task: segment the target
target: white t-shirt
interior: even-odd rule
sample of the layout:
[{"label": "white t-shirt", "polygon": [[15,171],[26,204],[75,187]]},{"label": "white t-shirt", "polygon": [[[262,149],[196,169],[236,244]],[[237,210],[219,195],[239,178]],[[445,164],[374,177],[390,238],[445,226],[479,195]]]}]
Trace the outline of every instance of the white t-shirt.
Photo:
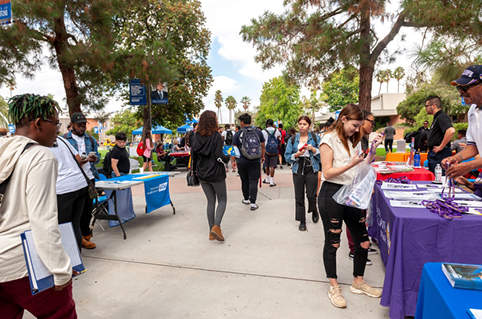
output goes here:
[{"label": "white t-shirt", "polygon": [[[77,143],[78,149],[78,155],[82,155],[84,152],[87,158],[89,154],[87,154],[85,142],[85,136],[80,137],[72,133],[72,136]],[[91,169],[91,165],[89,161],[82,166],[84,170],[84,171],[90,180],[94,179],[95,178]]]},{"label": "white t-shirt", "polygon": [[[308,157],[310,156],[310,152],[308,151],[305,152],[305,153],[299,156],[300,157]],[[305,143],[301,143],[301,141],[298,145],[298,152],[304,145],[305,147]]]},{"label": "white t-shirt", "polygon": [[273,134],[273,131],[275,131],[274,135],[276,138],[276,139],[280,140],[281,136],[281,133],[276,128],[272,127],[267,127],[266,129],[262,131],[265,141],[269,140],[268,139],[268,131],[269,133],[269,134]]},{"label": "white t-shirt", "polygon": [[58,174],[56,184],[56,191],[57,195],[65,194],[79,190],[87,186],[85,178],[81,172],[70,151],[75,155],[79,154],[72,145],[65,139],[61,137],[57,137],[57,142],[56,140],[57,147],[53,147],[49,148],[52,153],[57,160],[58,164]]},{"label": "white t-shirt", "polygon": [[468,112],[468,128],[466,136],[468,145],[472,145],[475,144],[480,155],[482,156],[482,110],[478,108],[473,104],[470,108]]},{"label": "white t-shirt", "polygon": [[[334,151],[332,166],[333,168],[345,166],[351,163],[351,158],[355,155],[355,151],[352,144],[350,140],[347,141],[349,146],[350,154],[346,150],[341,140],[336,132],[331,132],[329,133],[325,133],[321,141],[320,146],[326,144]],[[355,166],[341,174],[328,180],[324,176],[322,171],[322,180],[342,185],[346,185],[351,184],[355,173]]]}]

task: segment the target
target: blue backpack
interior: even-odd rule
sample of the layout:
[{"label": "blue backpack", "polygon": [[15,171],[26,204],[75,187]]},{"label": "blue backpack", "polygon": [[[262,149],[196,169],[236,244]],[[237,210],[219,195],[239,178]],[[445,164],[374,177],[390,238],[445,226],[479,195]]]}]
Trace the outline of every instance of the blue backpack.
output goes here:
[{"label": "blue backpack", "polygon": [[268,136],[266,143],[266,153],[269,155],[276,155],[278,154],[278,150],[279,140],[276,138],[275,133],[276,135],[276,131],[275,129],[271,135],[266,129],[266,134],[267,132]]},{"label": "blue backpack", "polygon": [[241,133],[239,137],[241,146],[241,152],[244,157],[250,160],[258,159],[261,158],[261,143],[258,135],[255,128],[251,127],[246,128],[242,128]]}]

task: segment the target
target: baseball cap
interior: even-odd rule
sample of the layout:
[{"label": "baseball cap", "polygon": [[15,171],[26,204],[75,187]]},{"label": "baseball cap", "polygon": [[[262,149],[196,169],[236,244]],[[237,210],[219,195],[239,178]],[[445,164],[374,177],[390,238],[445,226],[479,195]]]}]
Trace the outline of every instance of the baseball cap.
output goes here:
[{"label": "baseball cap", "polygon": [[71,122],[74,123],[78,124],[82,123],[86,123],[87,121],[85,115],[79,112],[80,113],[74,113],[71,117]]},{"label": "baseball cap", "polygon": [[274,125],[274,121],[271,119],[269,119],[266,121],[266,125]]},{"label": "baseball cap", "polygon": [[463,86],[471,84],[477,81],[482,81],[482,65],[472,65],[465,69],[460,78],[451,82],[452,87],[453,86],[457,86],[459,85]]}]

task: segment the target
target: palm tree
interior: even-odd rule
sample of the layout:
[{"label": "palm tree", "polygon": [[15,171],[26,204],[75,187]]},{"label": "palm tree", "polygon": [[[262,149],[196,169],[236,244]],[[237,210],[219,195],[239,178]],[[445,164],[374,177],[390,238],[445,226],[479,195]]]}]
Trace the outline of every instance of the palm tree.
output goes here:
[{"label": "palm tree", "polygon": [[384,70],[379,70],[376,75],[376,79],[380,84],[378,95],[380,95],[381,91],[382,84],[384,81]]},{"label": "palm tree", "polygon": [[237,105],[237,103],[236,99],[232,96],[228,96],[225,101],[225,103],[229,111],[229,124],[233,123],[232,120],[232,114]]},{"label": "palm tree", "polygon": [[399,66],[394,70],[392,74],[393,78],[397,80],[397,93],[399,93],[399,81],[403,79],[405,75],[405,71],[403,67]]},{"label": "palm tree", "polygon": [[6,101],[0,95],[0,127],[7,127],[8,125],[8,105]]},{"label": "palm tree", "polygon": [[218,109],[218,120],[221,124],[222,122],[222,114],[221,110],[223,99],[221,92],[221,90],[217,90],[215,93],[215,105]]},{"label": "palm tree", "polygon": [[249,97],[245,96],[241,99],[241,103],[243,103],[243,107],[245,111],[247,111],[250,105],[251,101]]},{"label": "palm tree", "polygon": [[389,83],[390,79],[394,76],[392,76],[392,71],[390,69],[386,69],[384,72],[383,77],[384,75],[384,82],[388,83],[387,84],[387,92],[388,94]]}]

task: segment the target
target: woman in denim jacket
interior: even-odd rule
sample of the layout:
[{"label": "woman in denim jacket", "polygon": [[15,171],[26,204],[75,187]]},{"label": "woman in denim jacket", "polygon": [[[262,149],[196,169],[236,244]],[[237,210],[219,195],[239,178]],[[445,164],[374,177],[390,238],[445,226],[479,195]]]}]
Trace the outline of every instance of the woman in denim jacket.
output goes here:
[{"label": "woman in denim jacket", "polygon": [[306,224],[305,204],[304,195],[306,186],[306,196],[308,200],[308,213],[312,213],[312,219],[314,223],[318,223],[319,217],[316,205],[316,195],[318,179],[318,172],[320,168],[320,153],[318,147],[320,140],[317,135],[310,131],[311,123],[311,119],[306,116],[301,116],[298,120],[298,125],[299,133],[292,137],[287,144],[285,154],[285,158],[288,163],[292,163],[293,180],[295,193],[296,211],[295,220],[300,222],[299,231],[307,231]]}]

